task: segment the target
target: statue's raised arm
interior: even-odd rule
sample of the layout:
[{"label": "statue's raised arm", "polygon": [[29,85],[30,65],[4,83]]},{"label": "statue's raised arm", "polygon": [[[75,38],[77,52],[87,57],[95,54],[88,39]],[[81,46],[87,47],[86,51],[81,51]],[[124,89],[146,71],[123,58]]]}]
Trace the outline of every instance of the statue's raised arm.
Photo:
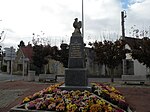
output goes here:
[{"label": "statue's raised arm", "polygon": [[82,22],[77,20],[79,19],[77,18],[75,18],[75,20],[73,24],[73,26],[75,29],[73,33],[71,34],[76,35],[81,35],[81,31],[80,30],[82,26]]}]

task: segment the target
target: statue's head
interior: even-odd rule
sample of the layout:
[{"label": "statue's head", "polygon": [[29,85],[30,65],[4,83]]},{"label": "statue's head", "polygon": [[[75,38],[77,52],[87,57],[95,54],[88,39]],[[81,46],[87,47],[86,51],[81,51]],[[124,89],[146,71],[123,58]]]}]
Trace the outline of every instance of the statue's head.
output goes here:
[{"label": "statue's head", "polygon": [[78,21],[78,18],[73,19],[76,21]]}]

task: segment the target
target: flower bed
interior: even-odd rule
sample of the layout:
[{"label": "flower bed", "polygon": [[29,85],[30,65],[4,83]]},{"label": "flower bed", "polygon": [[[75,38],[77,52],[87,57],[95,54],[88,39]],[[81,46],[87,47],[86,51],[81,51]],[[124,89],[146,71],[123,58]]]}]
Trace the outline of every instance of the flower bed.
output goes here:
[{"label": "flower bed", "polygon": [[[103,92],[97,91],[101,89],[103,91],[107,92],[105,91],[109,88],[105,89],[99,84],[97,83],[92,83],[93,87],[92,89],[93,91],[95,94],[94,94],[90,92],[85,90],[84,92],[78,90],[74,91],[59,90],[59,86],[63,84],[61,83],[59,84],[51,85],[51,86],[36,93],[32,95],[25,98],[21,104],[23,106],[19,107],[25,110],[30,110],[28,111],[34,110],[38,111],[39,110],[48,111],[67,112],[124,112],[124,110],[119,108],[120,107],[115,106],[110,103],[105,100],[101,98],[100,99],[101,95],[103,97],[105,97],[101,94],[98,93],[103,93]],[[111,88],[113,91],[115,91],[115,93],[120,94],[116,89]],[[98,96],[96,95],[99,95],[100,96],[99,98]]]},{"label": "flower bed", "polygon": [[92,92],[99,96],[100,97],[110,102],[115,105],[116,105],[124,110],[128,111],[126,110],[128,110],[128,105],[129,107],[128,103],[126,103],[124,96],[116,89],[114,87],[107,85],[105,85],[101,83],[92,83]]}]

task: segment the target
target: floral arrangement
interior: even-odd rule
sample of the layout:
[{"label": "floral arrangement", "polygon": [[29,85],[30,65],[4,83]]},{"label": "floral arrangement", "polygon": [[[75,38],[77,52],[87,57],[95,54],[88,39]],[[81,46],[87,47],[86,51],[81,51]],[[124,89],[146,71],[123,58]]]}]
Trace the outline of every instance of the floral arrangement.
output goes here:
[{"label": "floral arrangement", "polygon": [[[115,107],[101,98],[100,98],[96,95],[88,91],[78,91],[80,90],[72,91],[60,90],[59,87],[62,83],[58,84],[52,85],[51,86],[25,98],[24,99],[22,103],[24,105],[23,108],[27,110],[44,110],[48,111],[67,112],[124,112],[122,109]],[[95,88],[93,88],[95,91],[96,93],[96,88],[97,88],[101,89],[98,84],[94,83],[92,83],[93,87],[95,86]],[[109,88],[109,89],[114,91],[117,93],[119,93],[116,89],[112,88]],[[108,90],[107,91],[102,89],[103,91],[107,92]]]},{"label": "floral arrangement", "polygon": [[116,105],[124,110],[128,111],[127,110],[129,105],[128,104],[127,102],[126,104],[125,98],[117,89],[109,85],[101,84],[103,83],[92,83],[92,92],[108,101],[115,105]]}]

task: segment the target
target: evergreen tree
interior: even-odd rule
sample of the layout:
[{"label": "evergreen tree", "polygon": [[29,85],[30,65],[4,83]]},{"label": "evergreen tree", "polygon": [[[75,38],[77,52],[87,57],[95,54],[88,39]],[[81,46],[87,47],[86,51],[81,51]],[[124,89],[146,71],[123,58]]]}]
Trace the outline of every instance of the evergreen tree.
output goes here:
[{"label": "evergreen tree", "polygon": [[48,64],[48,61],[47,56],[50,55],[51,51],[51,46],[49,45],[45,46],[41,45],[36,45],[34,46],[33,47],[33,58],[32,56],[33,60],[33,64],[38,68],[36,70],[38,74],[42,73],[42,69],[44,65]]},{"label": "evergreen tree", "polygon": [[68,67],[68,63],[69,53],[69,45],[67,44],[62,43],[60,47],[61,48],[60,53],[60,60],[59,61],[63,63],[64,67],[68,68],[66,67]]}]

